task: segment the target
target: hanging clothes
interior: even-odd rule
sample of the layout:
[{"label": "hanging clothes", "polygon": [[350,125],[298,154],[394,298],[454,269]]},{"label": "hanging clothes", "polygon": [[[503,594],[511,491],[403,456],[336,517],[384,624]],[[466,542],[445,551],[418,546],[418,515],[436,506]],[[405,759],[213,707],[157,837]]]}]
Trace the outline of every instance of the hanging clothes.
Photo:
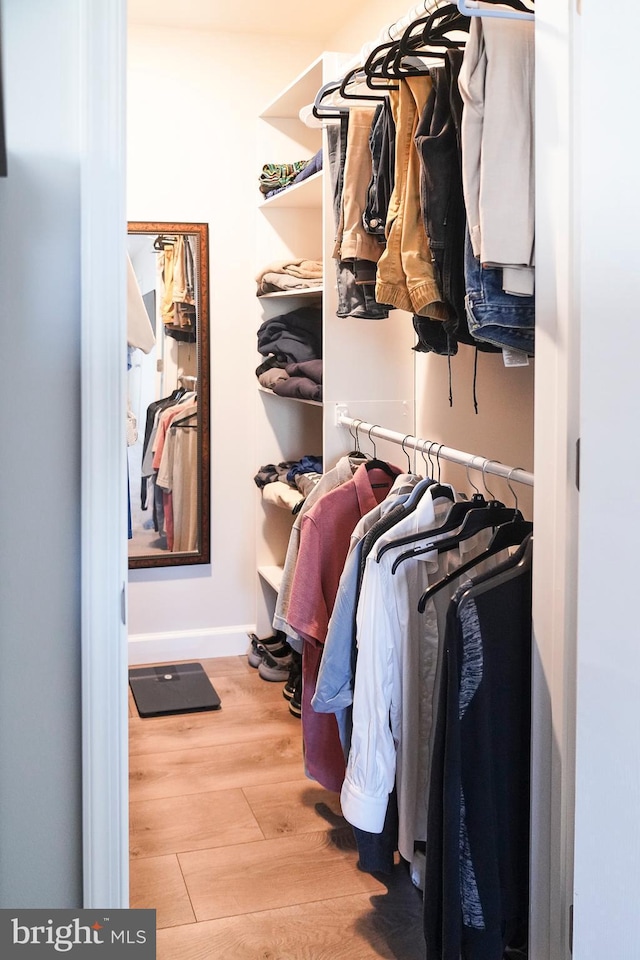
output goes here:
[{"label": "hanging clothes", "polygon": [[174,552],[189,552],[197,550],[198,544],[198,448],[197,405],[191,404],[182,409],[174,418],[169,428],[159,465],[156,483],[163,491],[171,495],[171,508],[172,534],[169,538],[169,549]]},{"label": "hanging clothes", "polygon": [[350,110],[344,171],[344,177],[338,234],[334,250],[334,258],[353,264],[355,276],[368,282],[375,282],[375,266],[384,249],[384,239],[367,232],[363,223],[372,171],[372,158],[369,142],[376,109],[372,107],[355,107]]},{"label": "hanging clothes", "polygon": [[473,18],[459,76],[460,92],[464,102],[462,126],[463,183],[473,252],[483,265],[503,268],[503,290],[514,295],[531,296],[534,291],[534,239],[535,221],[534,196],[534,26],[532,21],[478,18]]},{"label": "hanging clothes", "polygon": [[172,238],[162,237],[157,259],[156,284],[160,305],[160,313],[164,326],[164,333],[179,341],[193,343],[197,340],[195,292],[195,259],[191,236],[180,234]]},{"label": "hanging clothes", "polygon": [[528,908],[531,704],[531,566],[526,544],[524,559],[462,584],[450,604],[440,658],[427,833],[424,920],[428,960],[502,960],[507,947],[526,955]]},{"label": "hanging clothes", "polygon": [[408,535],[433,536],[436,543],[438,530],[452,505],[450,500],[432,496],[440,484],[426,487],[415,511],[402,518],[381,538],[367,558],[356,617],[357,656],[353,700],[353,728],[347,771],[341,794],[344,816],[354,825],[374,832],[382,830],[388,799],[395,783],[397,789],[399,827],[398,850],[409,863],[413,862],[416,842],[426,840],[426,802],[430,765],[429,740],[438,646],[451,589],[441,592],[423,616],[417,612],[418,599],[428,585],[446,575],[471,556],[481,553],[491,535],[485,531],[461,543],[458,549],[439,555],[436,551],[407,558],[394,569],[395,562],[407,549],[406,545],[394,546],[394,542]]},{"label": "hanging clothes", "polygon": [[300,528],[300,542],[288,607],[288,619],[297,634],[304,639],[302,654],[303,681],[302,704],[302,719],[305,762],[310,775],[328,789],[339,791],[344,777],[344,759],[335,718],[330,715],[316,714],[311,706],[323,646],[344,563],[348,552],[351,534],[358,520],[386,496],[399,469],[394,467],[387,472],[377,466],[370,470],[362,464],[352,478],[323,496],[303,515]]},{"label": "hanging clothes", "polygon": [[[371,265],[367,267],[365,282],[358,282],[356,266],[363,267],[364,261],[358,265],[335,258],[338,301],[336,314],[340,317],[351,317],[374,320],[388,318],[389,307],[377,301],[375,294],[375,284],[371,278]],[[342,204],[349,119],[346,111],[341,118],[339,125],[328,125],[327,136],[329,159],[329,166],[332,186],[336,249],[340,243],[343,229]]]},{"label": "hanging clothes", "polygon": [[396,128],[389,102],[387,98],[378,106],[372,123],[369,138],[369,145],[371,156],[371,178],[367,192],[367,201],[363,215],[363,225],[368,232],[382,239],[385,237],[385,228],[389,204],[395,181],[395,148]]},{"label": "hanging clothes", "polygon": [[325,494],[351,479],[362,460],[345,456],[339,459],[335,467],[323,474],[319,482],[309,493],[292,527],[288,543],[280,586],[277,597],[273,620],[273,628],[286,634],[288,642],[300,653],[302,652],[302,639],[289,621],[289,607],[294,574],[300,545],[300,531],[304,514]]},{"label": "hanging clothes", "polygon": [[432,82],[429,76],[418,76],[399,81],[399,90],[389,93],[396,129],[395,183],[388,210],[386,228],[387,247],[377,263],[376,298],[397,308],[438,320],[447,320],[448,313],[439,290],[433,267],[433,260],[422,218],[420,202],[420,165],[414,142],[418,121],[431,92]]}]

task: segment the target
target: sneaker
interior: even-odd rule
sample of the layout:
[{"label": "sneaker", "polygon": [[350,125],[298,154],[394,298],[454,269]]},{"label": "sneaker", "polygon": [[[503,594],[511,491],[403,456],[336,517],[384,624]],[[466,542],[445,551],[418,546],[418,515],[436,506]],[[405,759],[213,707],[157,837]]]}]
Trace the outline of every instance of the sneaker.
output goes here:
[{"label": "sneaker", "polygon": [[288,679],[291,662],[291,649],[288,644],[283,645],[281,655],[276,654],[273,650],[270,650],[258,643],[258,647],[261,657],[261,661],[258,667],[258,672],[260,677],[265,680],[272,681],[285,681]]},{"label": "sneaker", "polygon": [[283,695],[286,700],[291,701],[294,695],[297,682],[300,675],[302,667],[301,660],[301,654],[294,650],[292,650],[292,659],[288,678],[283,690]]},{"label": "sneaker", "polygon": [[279,630],[277,633],[267,638],[263,639],[258,638],[255,633],[249,633],[250,645],[247,651],[248,661],[249,665],[255,668],[259,667],[262,660],[261,650],[265,649],[274,653],[278,656],[283,656],[288,652],[289,648],[285,640],[285,634]]},{"label": "sneaker", "polygon": [[301,718],[301,705],[302,683],[302,673],[300,672],[297,678],[294,690],[293,695],[289,702],[289,710],[292,715],[297,718]]}]

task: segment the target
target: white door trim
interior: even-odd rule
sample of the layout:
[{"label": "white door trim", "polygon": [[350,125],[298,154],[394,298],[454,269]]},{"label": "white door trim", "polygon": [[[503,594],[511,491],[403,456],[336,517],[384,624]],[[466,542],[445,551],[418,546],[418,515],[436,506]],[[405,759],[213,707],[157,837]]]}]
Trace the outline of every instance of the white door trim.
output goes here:
[{"label": "white door trim", "polygon": [[578,494],[575,482],[576,441],[579,433],[579,376],[576,360],[579,350],[579,322],[575,267],[576,232],[573,185],[576,160],[574,122],[576,89],[574,72],[573,41],[576,15],[572,3],[541,0],[536,4],[536,264],[535,455],[533,613],[534,638],[533,693],[530,956],[547,960],[569,959],[573,860],[573,820],[575,745],[575,675]]},{"label": "white door trim", "polygon": [[128,908],[128,852],[127,654],[125,625],[127,514],[125,416],[126,412],[125,189],[125,160],[126,0],[79,0],[83,65],[79,80],[83,94],[81,207],[82,213],[82,706],[84,907]]}]

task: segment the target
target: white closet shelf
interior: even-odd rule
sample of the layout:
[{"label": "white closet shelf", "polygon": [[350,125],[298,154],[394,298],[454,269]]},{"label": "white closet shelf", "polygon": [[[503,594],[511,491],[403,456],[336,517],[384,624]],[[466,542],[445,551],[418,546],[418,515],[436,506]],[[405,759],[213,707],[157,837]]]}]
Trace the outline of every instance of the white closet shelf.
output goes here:
[{"label": "white closet shelf", "polygon": [[293,209],[312,208],[321,209],[322,203],[323,170],[321,170],[302,181],[265,200],[259,204],[259,209],[263,210],[270,209]]},{"label": "white closet shelf", "polygon": [[281,566],[273,565],[266,565],[258,567],[258,573],[261,578],[273,588],[276,592],[279,591],[283,575],[283,569]]},{"label": "white closet shelf", "polygon": [[323,57],[321,56],[314,61],[300,74],[270,103],[264,109],[259,116],[263,119],[288,118],[298,118],[300,109],[313,102],[316,94],[323,82]]},{"label": "white closet shelf", "polygon": [[277,394],[272,390],[261,385],[258,385],[259,392],[275,397],[282,401],[286,402],[301,403],[315,407],[322,408],[324,402],[311,400],[302,398],[281,396]]},{"label": "white closet shelf", "polygon": [[324,291],[322,286],[306,288],[292,289],[281,291],[275,291],[257,296],[259,300],[278,298],[302,297],[307,298],[322,296]]}]

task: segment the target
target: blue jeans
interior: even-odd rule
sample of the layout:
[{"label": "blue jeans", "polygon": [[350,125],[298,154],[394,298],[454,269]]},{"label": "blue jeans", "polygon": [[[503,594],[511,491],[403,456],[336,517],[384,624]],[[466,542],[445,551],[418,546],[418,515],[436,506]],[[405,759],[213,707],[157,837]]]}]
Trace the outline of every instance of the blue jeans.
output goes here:
[{"label": "blue jeans", "polygon": [[503,292],[502,286],[502,268],[484,268],[473,253],[470,237],[468,231],[465,242],[465,272],[466,294],[465,303],[469,329],[474,338],[501,347],[515,348],[530,355],[534,355],[535,315],[535,296],[517,296]]}]

